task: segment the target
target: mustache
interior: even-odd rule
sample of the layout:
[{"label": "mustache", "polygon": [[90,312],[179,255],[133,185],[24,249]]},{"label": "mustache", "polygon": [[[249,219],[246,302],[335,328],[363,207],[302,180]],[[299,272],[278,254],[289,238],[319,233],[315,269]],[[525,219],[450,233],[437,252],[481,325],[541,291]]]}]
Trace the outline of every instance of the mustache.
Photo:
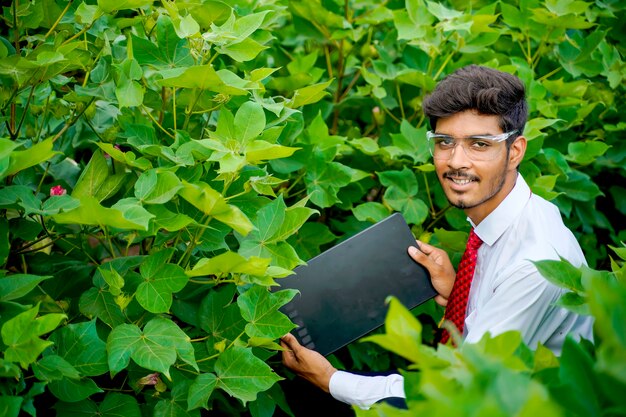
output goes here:
[{"label": "mustache", "polygon": [[448,171],[447,171],[443,174],[443,178],[452,178],[459,179],[461,178],[473,181],[479,181],[478,177],[470,174],[465,171],[461,170],[450,170]]}]

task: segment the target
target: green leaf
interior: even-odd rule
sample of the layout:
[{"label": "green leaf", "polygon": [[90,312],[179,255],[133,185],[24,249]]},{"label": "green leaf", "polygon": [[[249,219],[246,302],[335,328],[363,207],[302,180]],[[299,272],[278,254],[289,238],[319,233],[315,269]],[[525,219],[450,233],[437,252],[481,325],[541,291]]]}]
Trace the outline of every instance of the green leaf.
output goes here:
[{"label": "green leaf", "polygon": [[200,407],[208,409],[208,401],[217,384],[217,376],[211,373],[203,373],[205,374],[198,375],[190,387],[188,399],[188,410],[194,409]]},{"label": "green leaf", "polygon": [[207,90],[228,95],[244,95],[248,94],[247,90],[231,84],[227,84],[213,68],[209,65],[188,67],[174,76],[164,78],[158,82],[161,86],[181,88],[195,88],[201,90]]},{"label": "green leaf", "polygon": [[218,220],[232,227],[238,232],[246,236],[253,228],[252,224],[239,208],[227,204],[223,196],[205,183],[192,183],[183,182],[183,187],[179,192],[180,196],[197,208],[206,214],[213,216]]},{"label": "green leaf", "polygon": [[120,210],[112,208],[104,208],[95,198],[88,196],[80,198],[81,206],[75,209],[57,214],[52,216],[57,223],[64,224],[80,224],[98,226],[109,226],[121,229],[128,229],[135,230],[140,229],[147,230],[146,220],[148,218],[144,215],[137,220],[142,223],[136,223],[131,219],[127,219]]},{"label": "green leaf", "polygon": [[229,394],[241,400],[244,405],[249,401],[255,400],[258,393],[267,390],[276,382],[282,379],[274,373],[268,365],[253,355],[252,350],[238,346],[234,346],[220,355],[215,365],[215,371],[217,375],[217,387],[223,390]]},{"label": "green leaf", "polygon": [[70,363],[60,356],[56,355],[48,355],[32,365],[33,372],[38,379],[42,381],[50,381],[63,379],[65,377],[72,379],[80,379],[80,374]]},{"label": "green leaf", "polygon": [[120,10],[134,9],[153,4],[153,0],[98,0],[97,3],[98,5],[104,12],[109,13]]},{"label": "green leaf", "polygon": [[30,167],[37,165],[50,159],[58,153],[52,149],[53,147],[53,139],[52,137],[35,144],[31,148],[24,150],[11,152],[8,166],[1,175],[2,178],[13,175]]},{"label": "green leaf", "polygon": [[15,274],[12,275],[0,277],[0,301],[8,301],[17,299],[27,294],[43,281],[52,278],[52,276],[41,276],[25,274]]},{"label": "green leaf", "polygon": [[48,386],[53,395],[60,399],[61,401],[70,402],[77,402],[85,399],[96,393],[103,392],[91,378],[78,379],[80,380],[64,378],[60,380],[51,381]]},{"label": "green leaf", "polygon": [[223,46],[216,48],[217,52],[227,55],[238,62],[244,62],[252,60],[258,56],[260,52],[261,52],[269,47],[263,45],[251,38],[247,38],[239,42]]},{"label": "green leaf", "polygon": [[265,274],[269,265],[269,259],[266,259],[254,257],[247,259],[240,255],[231,251],[227,251],[212,258],[203,258],[198,261],[191,271],[187,271],[187,275],[191,277],[213,275],[222,277],[232,273],[239,274],[248,274],[261,276]]},{"label": "green leaf", "polygon": [[198,320],[202,329],[208,333],[210,337],[207,342],[207,346],[210,351],[218,350],[216,346],[225,341],[230,344],[243,334],[246,322],[242,317],[238,305],[232,302],[234,296],[235,288],[234,284],[227,286],[222,286],[215,290],[210,291],[208,295],[202,300],[198,314]]},{"label": "green leaf", "polygon": [[99,337],[96,328],[96,320],[73,324],[65,326],[51,335],[50,340],[55,343],[57,354],[71,364],[82,376],[96,376],[104,374],[108,371],[106,348],[106,344]]},{"label": "green leaf", "polygon": [[[101,151],[96,151],[81,174],[71,194],[72,197],[79,199],[82,197],[87,196],[96,197],[109,175],[109,167]],[[103,201],[100,198],[99,201]]]},{"label": "green leaf", "polygon": [[247,143],[257,138],[264,130],[266,123],[266,118],[262,106],[255,102],[247,101],[238,110],[234,118],[234,137],[241,143]]},{"label": "green leaf", "polygon": [[584,291],[584,290],[581,280],[582,274],[580,270],[564,260],[559,261],[555,260],[544,260],[533,262],[542,276],[552,283],[562,288],[563,288],[580,293]]},{"label": "green leaf", "polygon": [[168,312],[171,306],[173,298],[172,294],[183,289],[188,281],[188,277],[180,266],[173,264],[161,262],[163,252],[169,255],[170,251],[164,251],[158,252],[147,257],[140,267],[140,271],[144,281],[138,286],[135,296],[140,305],[152,313],[163,313]]},{"label": "green leaf", "polygon": [[329,159],[330,152],[315,151],[307,168],[305,176],[305,181],[307,188],[307,192],[312,202],[319,207],[324,208],[329,207],[340,201],[337,196],[339,189],[349,184],[352,179],[352,170],[348,167],[340,163],[332,161],[332,157]]},{"label": "green leaf", "polygon": [[371,202],[367,202],[359,205],[353,208],[352,211],[357,220],[362,221],[368,221],[374,223],[380,221],[389,216],[390,212],[389,209],[380,203]]},{"label": "green leaf", "polygon": [[119,108],[141,106],[144,98],[144,87],[139,82],[122,77],[118,83],[115,92],[118,102]]},{"label": "green leaf", "polygon": [[423,359],[423,355],[419,354],[423,349],[421,345],[422,335],[422,326],[416,318],[394,297],[388,297],[389,309],[385,321],[385,327],[386,333],[381,335],[374,335],[364,338],[363,341],[369,341],[374,342],[391,351],[409,360],[414,363],[420,363]]},{"label": "green leaf", "polygon": [[18,417],[20,413],[20,409],[23,401],[23,397],[19,396],[14,396],[2,395],[0,398],[0,414],[7,417]]},{"label": "green leaf", "polygon": [[47,216],[58,214],[59,212],[68,211],[72,210],[80,206],[80,201],[66,194],[67,195],[55,196],[51,196],[43,203],[42,208],[41,214]]},{"label": "green leaf", "polygon": [[291,269],[302,262],[290,245],[283,241],[296,232],[312,214],[317,211],[304,207],[293,207],[287,208],[281,195],[258,211],[254,224],[256,228],[249,236],[244,239],[238,237],[241,244],[238,252],[245,257],[271,258],[273,264],[287,269]]},{"label": "green leaf", "polygon": [[283,336],[296,327],[284,314],[278,311],[278,309],[289,302],[294,297],[297,292],[296,290],[284,290],[271,293],[266,288],[259,286],[254,286],[237,298],[237,303],[241,310],[242,317],[248,322],[245,328],[246,334],[251,337],[263,337],[271,339],[275,339]]},{"label": "green leaf", "polygon": [[378,173],[379,179],[384,186],[388,187],[383,196],[384,201],[392,208],[401,212],[404,216],[407,222],[411,224],[422,224],[428,215],[428,206],[421,200],[416,197],[418,190],[418,184],[414,173],[405,166],[402,171],[388,171]]},{"label": "green leaf", "polygon": [[431,158],[426,137],[426,127],[424,126],[418,129],[414,128],[408,121],[403,120],[400,127],[401,133],[391,135],[393,143],[401,152],[400,154],[410,156],[415,164],[427,162]]},{"label": "green leaf", "polygon": [[147,323],[143,330],[132,324],[123,324],[114,328],[107,339],[108,362],[111,373],[115,375],[127,367],[131,358],[141,367],[162,373],[170,378],[169,369],[175,363],[177,355],[185,362],[191,365],[198,371],[194,356],[194,351],[188,336],[171,320],[159,317],[155,317]]},{"label": "green leaf", "polygon": [[111,210],[117,210],[123,213],[123,217],[134,224],[138,224],[144,230],[148,230],[150,221],[154,216],[141,205],[138,199],[131,197],[127,198],[121,199],[111,206]]},{"label": "green leaf", "polygon": [[143,204],[163,204],[171,200],[177,194],[178,190],[182,187],[178,178],[173,172],[167,171],[160,172],[154,169],[150,169],[142,173],[135,184],[135,195]]},{"label": "green leaf", "polygon": [[251,164],[257,164],[263,161],[289,157],[300,148],[290,147],[274,144],[261,140],[256,140],[247,145],[245,153],[246,161]]},{"label": "green leaf", "polygon": [[329,93],[325,91],[327,87],[331,84],[333,80],[329,80],[329,81],[316,84],[295,90],[295,91],[291,99],[286,105],[290,108],[298,108],[308,104],[316,103],[323,98]]},{"label": "green leaf", "polygon": [[36,361],[37,357],[42,353],[45,348],[53,344],[52,342],[41,339],[40,336],[50,332],[56,328],[62,320],[68,317],[63,314],[48,314],[40,317],[36,317],[39,311],[39,303],[36,306],[12,318],[4,323],[0,332],[2,337],[2,341],[7,347],[4,353],[4,358],[9,361],[14,362],[18,362],[25,370],[29,364]]},{"label": "green leaf", "polygon": [[565,158],[570,161],[582,165],[587,165],[592,163],[599,157],[605,154],[610,146],[603,142],[597,141],[586,141],[582,142],[570,142],[568,145],[568,154]]},{"label": "green leaf", "polygon": [[109,392],[101,403],[97,404],[90,400],[84,400],[72,403],[57,403],[54,408],[57,410],[57,417],[75,417],[79,416],[86,417],[141,417],[141,412],[136,399],[130,395],[111,392]]},{"label": "green leaf", "polygon": [[120,306],[115,302],[115,298],[110,293],[98,288],[91,288],[80,296],[79,303],[79,309],[82,314],[89,318],[97,317],[112,328],[126,322],[126,318],[122,312]]}]

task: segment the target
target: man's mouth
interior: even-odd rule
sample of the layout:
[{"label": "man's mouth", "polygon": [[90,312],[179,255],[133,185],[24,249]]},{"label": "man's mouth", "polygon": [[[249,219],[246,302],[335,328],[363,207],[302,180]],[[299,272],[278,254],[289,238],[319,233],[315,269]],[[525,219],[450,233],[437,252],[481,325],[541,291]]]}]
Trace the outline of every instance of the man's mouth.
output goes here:
[{"label": "man's mouth", "polygon": [[478,177],[464,173],[454,172],[448,172],[443,175],[445,179],[449,180],[456,185],[460,186],[464,186],[476,181],[479,181]]}]

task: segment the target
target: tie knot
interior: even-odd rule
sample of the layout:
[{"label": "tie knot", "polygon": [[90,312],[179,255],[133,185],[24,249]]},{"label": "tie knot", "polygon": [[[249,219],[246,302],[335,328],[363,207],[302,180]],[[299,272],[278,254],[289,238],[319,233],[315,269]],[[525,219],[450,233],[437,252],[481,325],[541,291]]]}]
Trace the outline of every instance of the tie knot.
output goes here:
[{"label": "tie knot", "polygon": [[483,242],[482,241],[474,231],[473,227],[470,232],[467,244],[467,249],[476,250],[480,247]]}]

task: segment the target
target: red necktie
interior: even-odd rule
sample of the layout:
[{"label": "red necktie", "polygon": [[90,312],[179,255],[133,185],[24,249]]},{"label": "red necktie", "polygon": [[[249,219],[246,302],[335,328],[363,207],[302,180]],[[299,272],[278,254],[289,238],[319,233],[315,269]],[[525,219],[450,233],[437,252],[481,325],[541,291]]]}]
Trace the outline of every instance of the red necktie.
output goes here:
[{"label": "red necktie", "polygon": [[[474,274],[476,263],[478,250],[482,243],[483,243],[475,233],[473,227],[470,232],[466,248],[459,265],[454,285],[448,301],[444,316],[444,319],[452,322],[461,334],[463,331],[466,311],[470,287]],[[446,343],[450,336],[448,331],[444,329],[440,343]]]}]

